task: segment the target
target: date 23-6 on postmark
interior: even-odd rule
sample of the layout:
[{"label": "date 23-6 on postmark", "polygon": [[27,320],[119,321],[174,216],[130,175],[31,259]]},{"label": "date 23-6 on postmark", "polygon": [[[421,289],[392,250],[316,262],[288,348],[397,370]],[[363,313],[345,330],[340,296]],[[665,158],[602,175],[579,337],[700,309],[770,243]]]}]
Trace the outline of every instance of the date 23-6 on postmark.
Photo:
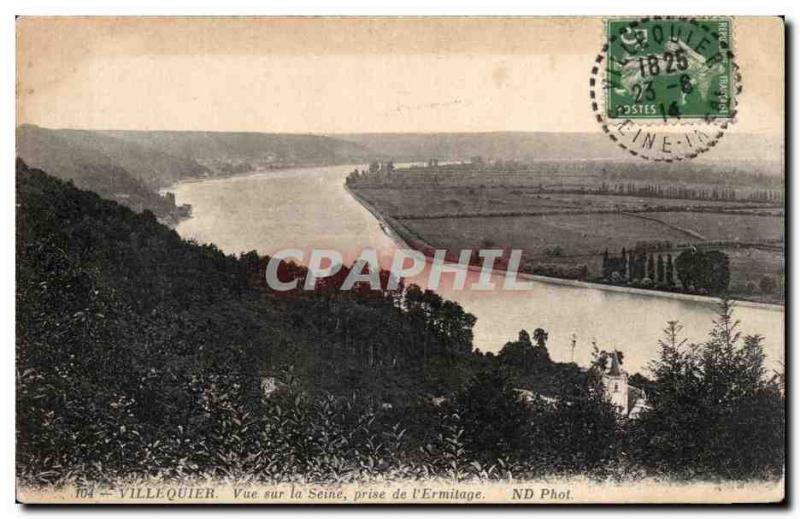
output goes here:
[{"label": "date 23-6 on postmark", "polygon": [[736,116],[736,97],[741,91],[741,79],[732,50],[732,21],[727,18],[702,18],[655,17],[636,19],[612,19],[605,22],[605,46],[594,62],[590,84],[590,98],[596,119],[610,139],[630,154],[649,160],[669,161],[693,158],[715,146]]}]

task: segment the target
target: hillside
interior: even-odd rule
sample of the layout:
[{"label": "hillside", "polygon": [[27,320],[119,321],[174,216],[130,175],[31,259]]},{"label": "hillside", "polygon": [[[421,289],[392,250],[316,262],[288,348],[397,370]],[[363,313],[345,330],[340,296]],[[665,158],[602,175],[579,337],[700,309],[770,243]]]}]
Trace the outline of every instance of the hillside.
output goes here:
[{"label": "hillside", "polygon": [[219,176],[250,172],[257,169],[370,161],[375,154],[360,145],[320,136],[245,133],[193,132],[99,131],[43,128],[31,125],[18,126],[16,137],[17,155],[33,167],[52,172],[61,179],[73,181],[79,187],[90,190],[138,211],[147,209],[160,217],[174,219],[179,213],[173,202],[159,195],[158,190],[183,179]]},{"label": "hillside", "polygon": [[372,160],[376,152],[359,144],[340,139],[315,135],[236,132],[152,131],[101,131],[100,134],[112,137],[177,157],[189,157],[195,160],[212,165],[221,162],[248,162],[255,166],[267,167],[271,165],[309,165],[358,163]]},{"label": "hillside", "polygon": [[589,134],[571,134],[512,132],[488,132],[484,133],[397,133],[347,134],[335,135],[336,137],[360,144],[392,157],[396,161],[423,161],[433,157],[442,160],[466,160],[474,156],[507,160],[553,159],[562,158],[612,158],[617,155],[616,150],[607,143],[603,135]]},{"label": "hillside", "polygon": [[149,210],[159,217],[172,220],[178,217],[179,211],[173,200],[159,194],[155,188],[163,183],[181,178],[208,174],[208,170],[191,160],[172,157],[162,153],[93,132],[78,130],[52,130],[24,124],[17,129],[16,142],[18,156],[33,167],[55,172],[60,179],[73,181],[76,186],[93,191],[108,199],[118,202],[138,212]]},{"label": "hillside", "polygon": [[[284,295],[270,294],[257,283],[260,261],[254,252],[238,258],[225,255],[212,245],[202,246],[184,240],[146,213],[139,215],[118,204],[73,186],[17,161],[16,295],[19,453],[25,461],[21,465],[37,473],[54,469],[57,474],[88,459],[132,469],[147,461],[143,451],[159,439],[172,438],[179,426],[187,439],[210,441],[215,434],[225,434],[220,416],[230,405],[242,411],[259,408],[262,378],[271,376],[306,394],[358,395],[366,402],[415,402],[418,396],[458,388],[468,376],[471,345],[470,316],[437,296],[418,292],[419,310],[400,310],[396,293],[315,292]],[[107,437],[130,443],[125,455],[109,447]],[[447,377],[426,366],[449,366]]]},{"label": "hillside", "polygon": [[[435,331],[425,320],[397,308],[398,293],[365,294],[316,291],[288,296],[269,293],[256,280],[263,265],[254,251],[239,258],[223,254],[211,244],[202,246],[186,241],[147,214],[136,214],[120,205],[71,186],[19,161],[17,169],[17,242],[20,338],[31,339],[30,334],[46,333],[61,325],[63,354],[69,350],[71,337],[84,352],[103,345],[77,339],[113,334],[115,351],[140,348],[140,341],[153,340],[152,351],[203,357],[203,346],[259,362],[243,362],[252,373],[269,373],[290,362],[309,387],[336,391],[337,378],[349,370],[354,378],[362,370],[382,372],[382,377],[369,376],[362,381],[369,391],[385,392],[393,382],[392,372],[405,376],[406,368],[417,367],[422,358],[413,345],[423,340],[430,355],[470,353],[472,334],[449,336],[439,320]],[[465,319],[467,315],[456,305],[444,304],[450,319]],[[370,364],[365,366],[365,351],[353,356],[353,348],[360,348],[359,342],[371,343]],[[144,333],[125,334],[134,323]],[[313,375],[321,362],[328,374]],[[53,321],[39,321],[43,310]],[[335,352],[335,369],[326,366]],[[439,296],[420,294],[422,299]],[[324,356],[319,349],[330,348]]]},{"label": "hillside", "polygon": [[[629,161],[646,167],[647,163],[622,153],[600,131],[593,133],[499,132],[471,133],[388,133],[366,134],[335,134],[331,136],[357,143],[391,158],[397,162],[424,161],[433,158],[441,160],[468,160],[472,157],[480,156],[486,159],[529,161],[536,160],[570,160],[574,161],[595,160]],[[783,145],[781,139],[728,132],[714,151],[714,163],[740,167],[746,166],[750,172],[762,172],[766,174],[782,174],[782,168],[779,162],[783,155]],[[704,157],[697,161],[703,163]]]},{"label": "hillside", "polygon": [[60,177],[80,179],[86,166],[108,169],[115,167],[127,171],[131,176],[150,188],[168,185],[182,178],[203,176],[209,174],[209,170],[190,158],[166,153],[156,149],[114,137],[101,132],[84,130],[53,130],[30,125],[23,125],[17,129],[17,154],[31,166],[57,172]]}]

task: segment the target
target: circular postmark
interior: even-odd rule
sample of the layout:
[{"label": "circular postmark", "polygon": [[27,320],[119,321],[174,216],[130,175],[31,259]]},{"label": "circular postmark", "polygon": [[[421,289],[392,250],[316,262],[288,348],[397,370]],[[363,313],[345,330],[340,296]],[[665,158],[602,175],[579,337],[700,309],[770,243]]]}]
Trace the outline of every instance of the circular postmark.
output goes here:
[{"label": "circular postmark", "polygon": [[605,43],[593,66],[590,81],[590,99],[595,118],[611,141],[631,155],[649,160],[670,162],[691,159],[712,149],[724,135],[725,130],[735,122],[737,97],[741,92],[741,77],[732,52],[732,22],[727,18],[652,17],[648,18],[607,20],[605,26]]}]

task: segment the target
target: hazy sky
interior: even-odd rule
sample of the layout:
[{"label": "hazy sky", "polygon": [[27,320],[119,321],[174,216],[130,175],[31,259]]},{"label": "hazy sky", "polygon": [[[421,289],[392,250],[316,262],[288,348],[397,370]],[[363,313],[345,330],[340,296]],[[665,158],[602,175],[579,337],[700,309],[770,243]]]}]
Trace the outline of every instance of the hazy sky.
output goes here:
[{"label": "hazy sky", "polygon": [[[590,70],[603,42],[603,21],[599,18],[394,18],[172,18],[20,18],[17,23],[17,122],[57,128],[152,129],[335,133],[350,132],[521,131],[597,131],[588,100]],[[734,51],[743,76],[744,92],[740,99],[736,131],[782,134],[784,109],[783,26],[778,18],[737,18],[733,30]]]}]

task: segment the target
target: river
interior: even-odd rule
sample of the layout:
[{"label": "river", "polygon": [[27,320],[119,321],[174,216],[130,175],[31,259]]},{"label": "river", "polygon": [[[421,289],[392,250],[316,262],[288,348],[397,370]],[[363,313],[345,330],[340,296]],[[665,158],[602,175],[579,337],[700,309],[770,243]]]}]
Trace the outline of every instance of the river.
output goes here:
[{"label": "river", "polygon": [[[354,166],[335,166],[263,172],[229,178],[182,182],[170,188],[179,204],[188,203],[193,206],[193,217],[179,223],[176,230],[184,238],[213,243],[229,254],[255,250],[267,255],[284,248],[326,248],[341,251],[349,259],[365,248],[375,248],[388,254],[397,247],[372,214],[353,198],[343,187],[344,179]],[[679,320],[689,341],[702,341],[706,339],[716,312],[716,303],[710,300],[683,300],[656,293],[638,294],[584,286],[580,287],[535,280],[532,289],[522,292],[458,290],[447,288],[439,291],[443,296],[456,301],[477,317],[473,344],[483,351],[498,351],[505,342],[516,338],[520,329],[544,328],[549,334],[548,348],[553,359],[587,365],[594,340],[601,349],[615,348],[624,351],[624,366],[630,373],[645,370],[648,363],[657,356],[659,339],[668,320]],[[784,359],[784,312],[781,307],[740,304],[735,312],[743,333],[760,333],[764,337],[769,369],[780,369]],[[571,336],[576,338],[573,352]]]}]

